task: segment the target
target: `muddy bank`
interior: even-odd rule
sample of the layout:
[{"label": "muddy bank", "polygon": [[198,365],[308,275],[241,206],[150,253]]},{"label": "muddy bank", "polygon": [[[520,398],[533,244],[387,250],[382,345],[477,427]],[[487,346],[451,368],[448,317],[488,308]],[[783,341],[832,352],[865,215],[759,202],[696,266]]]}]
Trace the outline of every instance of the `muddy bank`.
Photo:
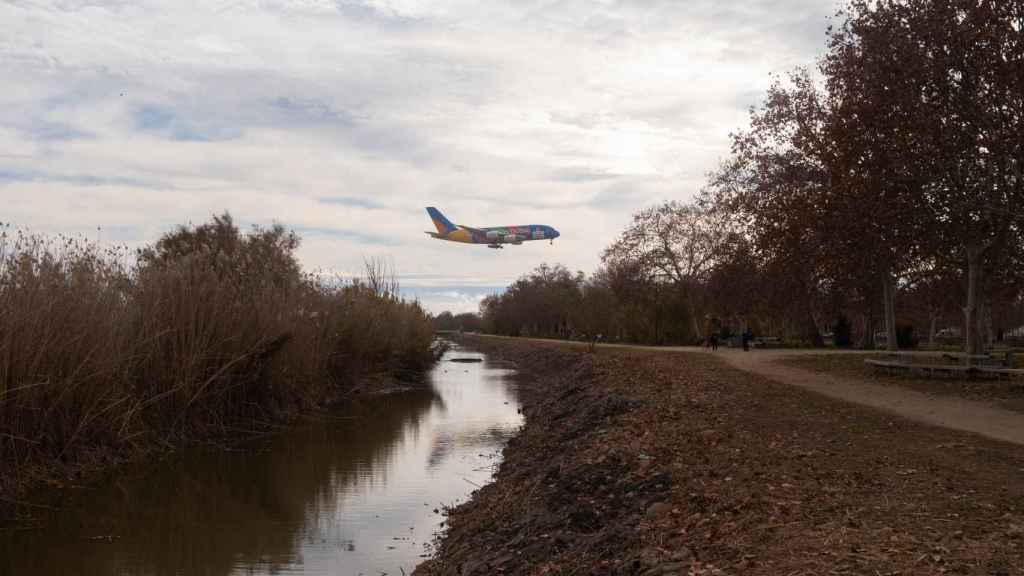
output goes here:
[{"label": "muddy bank", "polygon": [[471,344],[490,355],[515,361],[524,375],[520,394],[528,424],[508,446],[495,482],[477,491],[471,501],[448,512],[448,533],[439,543],[436,557],[417,568],[420,575],[524,574],[1024,574],[1024,452],[1018,447],[952,431],[913,424],[871,410],[835,401],[734,370],[710,356],[603,349],[596,354],[549,344],[473,338]]}]

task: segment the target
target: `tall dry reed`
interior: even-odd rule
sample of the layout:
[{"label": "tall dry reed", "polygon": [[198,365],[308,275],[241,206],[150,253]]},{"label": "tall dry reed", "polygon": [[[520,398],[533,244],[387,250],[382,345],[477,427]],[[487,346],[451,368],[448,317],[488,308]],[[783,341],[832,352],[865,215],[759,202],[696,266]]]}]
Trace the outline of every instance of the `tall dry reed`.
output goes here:
[{"label": "tall dry reed", "polygon": [[366,280],[335,285],[302,273],[294,255],[299,237],[277,225],[243,234],[226,214],[198,227],[182,227],[135,254],[122,249],[105,249],[80,239],[40,237],[5,228],[0,233],[0,491],[13,489],[54,464],[81,462],[83,455],[132,453],[160,444],[169,445],[257,428],[327,402],[363,379],[383,375],[414,376],[430,365],[432,330],[427,316],[417,303],[403,300],[383,265],[370,264]]}]

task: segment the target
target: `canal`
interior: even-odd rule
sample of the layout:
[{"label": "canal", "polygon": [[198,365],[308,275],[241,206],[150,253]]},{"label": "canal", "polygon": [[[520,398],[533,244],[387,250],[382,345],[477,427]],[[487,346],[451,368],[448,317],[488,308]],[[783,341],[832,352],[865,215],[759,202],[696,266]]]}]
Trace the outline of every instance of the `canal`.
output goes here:
[{"label": "canal", "polygon": [[[499,461],[501,448],[522,424],[510,369],[472,351],[455,349],[447,353],[431,373],[428,387],[360,399],[334,414],[230,450],[191,449],[155,464],[122,470],[98,487],[75,489],[40,529],[0,532],[0,575],[212,576],[291,574],[344,576],[408,574],[430,551],[434,535],[443,528],[443,507],[466,500],[474,489],[488,482]],[[480,362],[453,362],[469,358]]]}]

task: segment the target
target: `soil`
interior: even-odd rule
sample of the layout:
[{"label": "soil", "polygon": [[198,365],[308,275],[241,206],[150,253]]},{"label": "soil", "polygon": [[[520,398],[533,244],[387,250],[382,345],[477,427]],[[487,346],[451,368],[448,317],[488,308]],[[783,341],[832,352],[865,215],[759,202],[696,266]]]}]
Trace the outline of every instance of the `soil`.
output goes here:
[{"label": "soil", "polygon": [[865,380],[879,385],[903,387],[938,396],[946,396],[991,402],[1000,407],[1024,413],[1024,378],[1003,379],[987,378],[965,378],[959,375],[953,376],[934,375],[929,377],[907,374],[889,374],[872,368],[864,364],[864,357],[847,354],[823,354],[812,356],[802,356],[779,359],[780,363],[792,367],[815,372]]},{"label": "soil", "polygon": [[416,569],[419,575],[763,574],[768,575],[871,574],[1024,574],[1024,448],[962,432],[919,424],[876,410],[827,397],[738,370],[713,355],[598,348],[597,354],[556,344],[466,337],[467,343],[495,357],[515,362],[523,378],[519,389],[527,424],[508,445],[494,482],[477,491],[471,501],[447,511],[447,532],[438,540],[436,556]]}]

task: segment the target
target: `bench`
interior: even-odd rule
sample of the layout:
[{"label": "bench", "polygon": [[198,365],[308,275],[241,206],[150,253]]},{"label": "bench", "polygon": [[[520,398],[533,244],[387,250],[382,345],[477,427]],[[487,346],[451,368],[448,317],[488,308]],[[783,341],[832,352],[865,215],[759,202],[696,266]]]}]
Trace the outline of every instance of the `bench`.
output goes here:
[{"label": "bench", "polygon": [[976,371],[980,366],[966,366],[959,364],[933,364],[915,363],[906,361],[890,360],[864,359],[865,364],[871,365],[876,367],[887,368],[902,370],[930,370],[956,372]]},{"label": "bench", "polygon": [[966,366],[959,364],[918,364],[889,360],[864,359],[864,363],[877,369],[881,369],[891,374],[898,372],[911,372],[918,371],[930,374],[938,373],[970,375],[985,374],[1000,376],[1004,376],[1008,378],[1024,376],[1024,369],[1005,368],[997,366],[989,366],[976,365]]},{"label": "bench", "polygon": [[929,358],[935,360],[942,359],[953,365],[963,364],[964,360],[969,358],[971,366],[978,367],[1016,368],[1012,350],[1005,353],[988,352],[990,353],[968,355],[961,352],[934,353],[911,351],[885,351],[880,353],[883,356],[894,359],[908,359],[911,364],[914,358]]},{"label": "bench", "polygon": [[947,353],[943,354],[943,358],[951,362],[958,363],[962,363],[965,359],[969,359],[970,364],[980,367],[1015,368],[1015,360],[1013,352],[1007,352],[1002,354],[990,353],[969,355],[962,353]]},{"label": "bench", "polygon": [[885,360],[865,359],[864,363],[875,368],[880,368],[884,369],[888,372],[892,372],[904,369],[909,369],[911,365],[895,361]]},{"label": "bench", "polygon": [[925,355],[920,352],[912,351],[883,351],[878,353],[885,356],[895,358],[908,358],[921,357]]},{"label": "bench", "polygon": [[1004,376],[1008,378],[1020,377],[1024,377],[1024,369],[1020,369],[1000,367],[987,367],[983,366],[976,368],[976,371],[987,374],[994,374],[1000,376]]},{"label": "bench", "polygon": [[929,372],[962,373],[970,373],[979,371],[979,367],[975,366],[966,366],[954,364],[918,364],[889,360],[884,360],[864,359],[865,364],[875,367],[883,369],[890,373],[904,371],[908,372],[915,371]]}]

